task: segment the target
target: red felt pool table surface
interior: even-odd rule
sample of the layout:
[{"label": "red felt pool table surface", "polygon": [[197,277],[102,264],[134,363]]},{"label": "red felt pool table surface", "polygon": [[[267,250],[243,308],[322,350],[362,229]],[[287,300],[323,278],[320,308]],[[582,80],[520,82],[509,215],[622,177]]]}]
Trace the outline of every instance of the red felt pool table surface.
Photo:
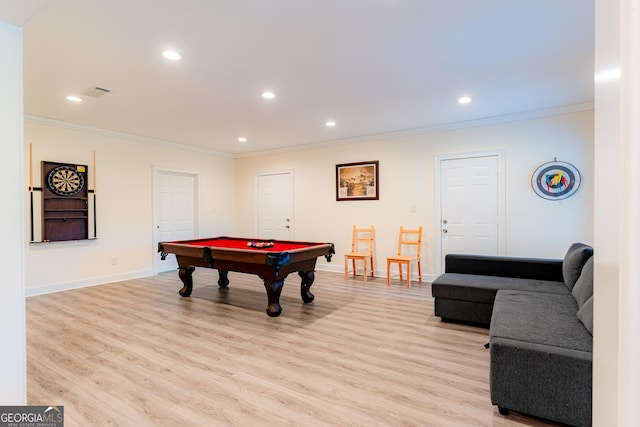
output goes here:
[{"label": "red felt pool table surface", "polygon": [[[194,246],[209,247],[217,247],[227,249],[241,249],[278,252],[307,248],[311,246],[321,245],[324,243],[316,243],[289,241],[268,240],[260,239],[252,239],[228,237],[219,237],[217,238],[211,238],[194,240],[179,242],[175,242]],[[274,246],[266,247],[252,247],[248,245],[251,243],[260,243],[262,242],[272,242]]]}]

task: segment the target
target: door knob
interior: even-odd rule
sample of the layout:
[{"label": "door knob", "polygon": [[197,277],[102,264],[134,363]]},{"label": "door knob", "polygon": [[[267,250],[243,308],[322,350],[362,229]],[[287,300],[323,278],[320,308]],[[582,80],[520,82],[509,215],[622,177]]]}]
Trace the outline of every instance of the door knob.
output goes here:
[{"label": "door knob", "polygon": [[444,234],[448,233],[448,230],[447,229],[443,229],[442,231]]},{"label": "door knob", "polygon": [[290,226],[288,225],[285,226],[287,227],[285,228],[290,229]]},{"label": "door knob", "polygon": [[447,224],[449,222],[445,219],[443,219],[442,222],[443,224]]}]

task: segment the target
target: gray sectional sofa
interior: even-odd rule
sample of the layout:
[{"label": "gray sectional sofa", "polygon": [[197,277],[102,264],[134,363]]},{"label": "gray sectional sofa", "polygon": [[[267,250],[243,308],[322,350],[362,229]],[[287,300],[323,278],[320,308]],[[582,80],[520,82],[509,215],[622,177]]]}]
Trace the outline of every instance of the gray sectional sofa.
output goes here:
[{"label": "gray sectional sofa", "polygon": [[588,245],[577,243],[571,246],[562,260],[464,255],[446,255],[445,272],[432,283],[432,291],[435,301],[435,315],[445,320],[469,323],[489,328],[490,363],[490,389],[492,402],[504,416],[511,410],[576,426],[591,426],[593,299],[593,249]]}]

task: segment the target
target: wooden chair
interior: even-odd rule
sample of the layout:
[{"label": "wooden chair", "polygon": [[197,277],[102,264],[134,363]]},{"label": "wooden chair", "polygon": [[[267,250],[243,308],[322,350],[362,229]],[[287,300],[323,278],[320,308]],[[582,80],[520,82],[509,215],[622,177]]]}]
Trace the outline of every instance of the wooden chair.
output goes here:
[{"label": "wooden chair", "polygon": [[[422,283],[420,254],[422,233],[422,225],[417,229],[410,230],[404,229],[401,225],[399,234],[398,255],[389,257],[387,259],[387,284],[390,285],[390,267],[393,262],[398,264],[400,280],[403,281],[403,265],[407,265],[407,288],[410,288],[411,284],[411,262],[417,262],[419,284]],[[413,246],[416,249],[409,251]]]},{"label": "wooden chair", "polygon": [[351,252],[345,254],[345,281],[348,277],[348,272],[349,260],[351,261],[353,270],[353,275],[356,276],[356,261],[359,260],[363,261],[364,275],[363,273],[365,283],[367,280],[367,261],[370,261],[371,271],[371,277],[374,277],[374,226],[367,228],[357,228],[354,224],[352,234],[352,239]]}]

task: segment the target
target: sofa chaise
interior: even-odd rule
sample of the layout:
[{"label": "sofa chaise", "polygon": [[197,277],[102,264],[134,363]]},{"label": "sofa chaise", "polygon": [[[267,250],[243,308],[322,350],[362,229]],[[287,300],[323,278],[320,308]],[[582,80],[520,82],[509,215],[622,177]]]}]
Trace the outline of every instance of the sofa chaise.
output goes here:
[{"label": "sofa chaise", "polygon": [[489,328],[490,366],[490,390],[492,402],[504,416],[511,410],[576,426],[591,426],[593,302],[593,248],[581,243],[572,244],[562,260],[464,255],[448,255],[445,259],[445,272],[432,283],[432,291],[435,301],[435,314],[444,320],[464,322]]}]

